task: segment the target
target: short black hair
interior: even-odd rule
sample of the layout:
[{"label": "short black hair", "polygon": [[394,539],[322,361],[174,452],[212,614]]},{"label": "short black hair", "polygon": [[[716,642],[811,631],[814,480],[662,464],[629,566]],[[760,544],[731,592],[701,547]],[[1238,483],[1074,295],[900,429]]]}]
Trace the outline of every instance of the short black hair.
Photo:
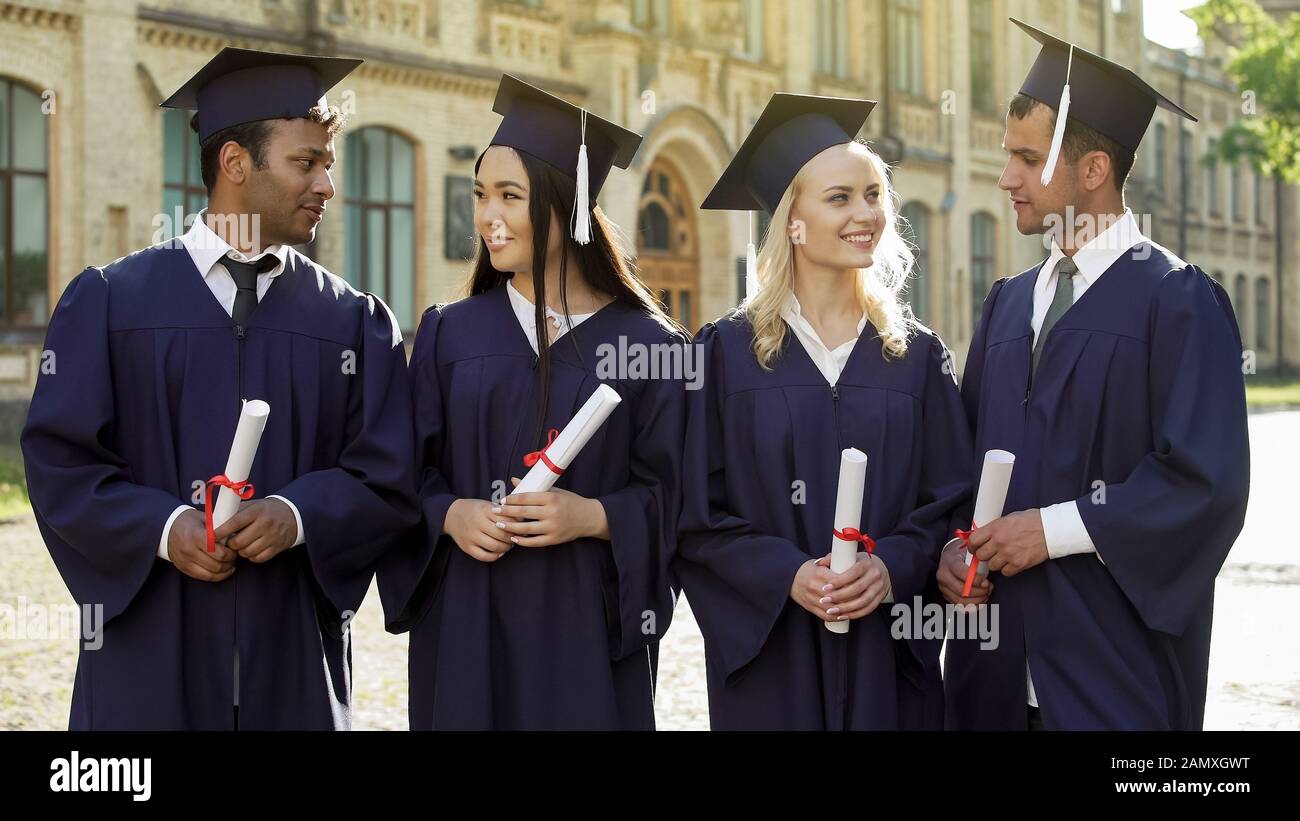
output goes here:
[{"label": "short black hair", "polygon": [[[1073,117],[1068,117],[1062,143],[1062,152],[1070,163],[1075,163],[1084,155],[1093,151],[1100,151],[1108,155],[1111,161],[1112,177],[1116,190],[1121,192],[1135,162],[1135,152],[1120,144]],[[1008,108],[1009,115],[1024,120],[1038,105],[1044,105],[1041,101],[1024,94],[1017,94],[1011,101]],[[1047,105],[1051,117],[1050,130],[1055,128],[1057,112]]]},{"label": "short black hair", "polygon": [[[265,169],[265,150],[272,133],[274,120],[261,120],[232,126],[216,132],[200,144],[200,169],[203,183],[209,197],[213,193],[217,176],[218,155],[222,146],[233,140],[249,152],[255,169]],[[324,108],[313,108],[305,118],[325,126],[331,138],[346,126],[346,118],[335,105]],[[197,114],[191,120],[191,127],[197,132]]]}]

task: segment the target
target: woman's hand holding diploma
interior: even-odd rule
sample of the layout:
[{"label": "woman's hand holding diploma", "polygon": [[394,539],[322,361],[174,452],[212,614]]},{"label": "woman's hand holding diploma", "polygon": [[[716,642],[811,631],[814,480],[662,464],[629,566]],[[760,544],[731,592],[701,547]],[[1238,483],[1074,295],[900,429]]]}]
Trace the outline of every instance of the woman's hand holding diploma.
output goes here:
[{"label": "woman's hand holding diploma", "polygon": [[[597,500],[587,498],[563,489],[553,488],[544,492],[517,493],[507,497],[499,508],[493,508],[493,512],[504,518],[497,528],[519,547],[543,547],[566,543],[584,537],[609,539],[608,521],[603,505]],[[517,488],[521,480],[512,477],[512,482]]]}]

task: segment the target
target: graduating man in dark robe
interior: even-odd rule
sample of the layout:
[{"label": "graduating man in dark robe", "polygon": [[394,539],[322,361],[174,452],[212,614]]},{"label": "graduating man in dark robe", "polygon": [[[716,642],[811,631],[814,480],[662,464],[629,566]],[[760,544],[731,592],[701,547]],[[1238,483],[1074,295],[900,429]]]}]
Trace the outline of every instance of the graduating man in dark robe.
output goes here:
[{"label": "graduating man in dark robe", "polygon": [[948,728],[971,729],[1199,729],[1203,722],[1215,579],[1242,525],[1247,502],[1249,457],[1239,330],[1226,293],[1213,279],[1144,236],[1123,198],[1123,184],[1156,106],[1195,120],[1127,69],[1013,19],[1043,46],[1009,112],[1003,146],[1010,156],[999,185],[1010,194],[1021,234],[1050,234],[1050,254],[1042,264],[993,284],[970,347],[961,390],[980,454],[998,447],[1017,456],[1003,516],[974,530],[968,545],[991,572],[964,597],[965,550],[951,542],[940,563],[939,584],[949,601],[999,607],[1000,639],[995,649],[980,649],[978,639],[949,640],[945,673]]},{"label": "graduating man in dark robe", "polygon": [[[408,380],[398,323],[380,299],[357,291],[289,246],[310,242],[332,196],[333,135],[343,123],[323,95],[361,61],[226,49],[162,105],[195,110],[208,205],[184,236],[81,273],[69,284],[51,318],[46,343],[53,364],[38,380],[22,440],[30,496],[43,539],[76,602],[103,605],[102,648],[80,651],[69,721],[71,729],[335,729],[350,727],[351,657],[348,627],[392,534],[416,522]],[[224,471],[243,400],[267,401],[271,409],[249,477],[253,497],[210,536],[203,510],[205,482]]]}]

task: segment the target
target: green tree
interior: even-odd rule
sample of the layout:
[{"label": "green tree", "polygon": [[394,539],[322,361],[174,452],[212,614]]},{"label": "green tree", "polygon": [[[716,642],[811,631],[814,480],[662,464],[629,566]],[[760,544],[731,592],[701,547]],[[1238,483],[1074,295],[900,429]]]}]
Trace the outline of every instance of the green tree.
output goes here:
[{"label": "green tree", "polygon": [[1300,184],[1300,14],[1293,14],[1280,23],[1252,0],[1209,0],[1205,4],[1184,12],[1198,24],[1202,39],[1217,38],[1229,46],[1229,58],[1222,68],[1242,92],[1242,113],[1230,123],[1218,144],[1217,154],[1227,162],[1248,161],[1258,173],[1294,184]]},{"label": "green tree", "polygon": [[1280,21],[1263,10],[1255,0],[1212,0],[1185,12],[1197,24],[1203,40],[1217,39],[1228,46],[1229,58],[1222,68],[1242,93],[1241,113],[1228,124],[1214,153],[1229,163],[1248,162],[1260,176],[1274,179],[1276,233],[1275,282],[1277,373],[1285,376],[1291,373],[1285,346],[1285,286],[1282,209],[1283,183],[1300,184],[1300,14],[1292,14]]}]

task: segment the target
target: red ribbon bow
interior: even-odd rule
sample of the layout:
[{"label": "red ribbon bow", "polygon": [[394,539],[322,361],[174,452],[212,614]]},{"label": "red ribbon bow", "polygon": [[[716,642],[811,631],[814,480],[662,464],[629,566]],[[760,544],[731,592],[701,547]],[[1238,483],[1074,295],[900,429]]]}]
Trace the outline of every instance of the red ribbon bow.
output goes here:
[{"label": "red ribbon bow", "polygon": [[546,446],[540,450],[528,453],[522,458],[525,466],[531,468],[540,460],[553,472],[558,476],[563,475],[563,470],[553,463],[546,453],[547,448],[554,442],[559,433],[558,429],[551,428],[548,433],[548,438]]},{"label": "red ribbon bow", "polygon": [[869,555],[874,553],[876,542],[872,537],[856,528],[849,527],[841,531],[832,529],[835,537],[845,541],[857,541],[862,543]]},{"label": "red ribbon bow", "polygon": [[255,492],[253,484],[247,480],[236,482],[230,480],[224,473],[210,478],[206,483],[205,494],[205,523],[207,543],[207,552],[211,553],[215,551],[215,541],[213,521],[213,510],[214,494],[219,486],[231,489],[242,500],[248,500],[252,498]]},{"label": "red ribbon bow", "polygon": [[[972,558],[962,592],[963,597],[969,597],[977,574],[979,564],[979,560],[972,556]],[[973,521],[970,530],[956,529],[955,536],[961,540],[968,552],[970,552],[970,538],[976,527]]]}]

